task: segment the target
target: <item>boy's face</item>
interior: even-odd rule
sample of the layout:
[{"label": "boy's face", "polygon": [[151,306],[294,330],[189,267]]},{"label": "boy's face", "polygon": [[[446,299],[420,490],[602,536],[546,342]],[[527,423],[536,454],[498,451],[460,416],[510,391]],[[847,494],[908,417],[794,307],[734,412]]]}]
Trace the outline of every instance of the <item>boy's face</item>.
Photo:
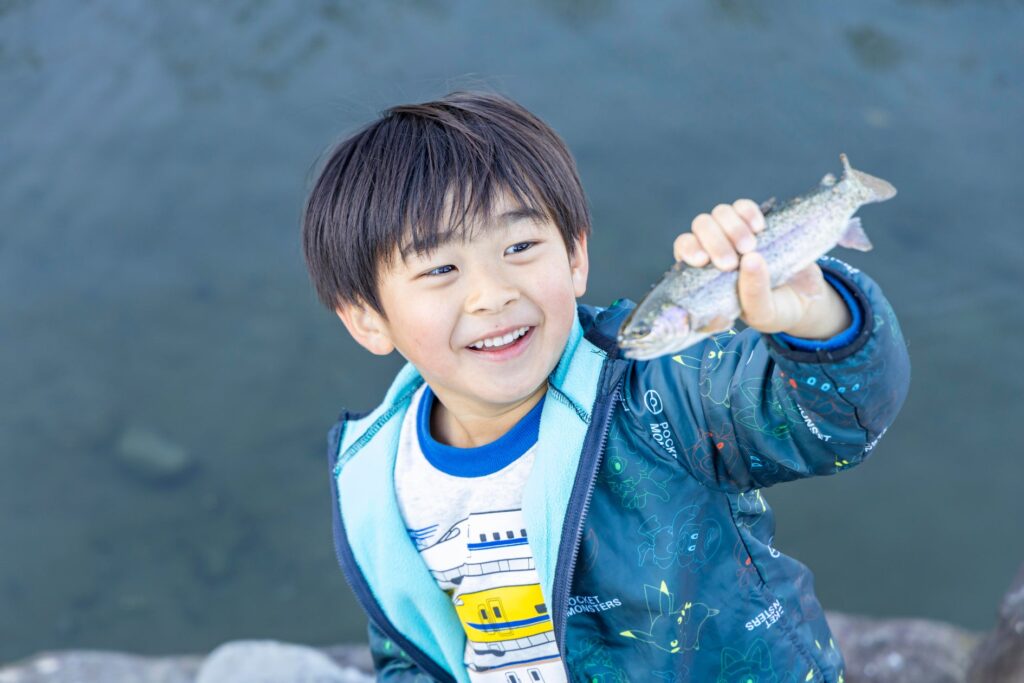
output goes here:
[{"label": "boy's face", "polygon": [[[510,195],[501,195],[492,206],[492,218],[483,225],[473,225],[472,237],[464,243],[456,239],[439,247],[434,253],[409,256],[405,264],[397,254],[391,268],[381,274],[379,293],[387,321],[369,308],[339,308],[337,312],[354,338],[371,352],[383,355],[394,349],[415,366],[447,409],[479,415],[494,415],[518,405],[535,394],[559,361],[576,315],[576,298],[584,294],[588,272],[587,241],[583,236],[571,261],[557,226],[549,220],[513,217],[505,221],[500,216],[519,207]],[[528,326],[528,333],[502,350],[472,349],[470,344]]]}]

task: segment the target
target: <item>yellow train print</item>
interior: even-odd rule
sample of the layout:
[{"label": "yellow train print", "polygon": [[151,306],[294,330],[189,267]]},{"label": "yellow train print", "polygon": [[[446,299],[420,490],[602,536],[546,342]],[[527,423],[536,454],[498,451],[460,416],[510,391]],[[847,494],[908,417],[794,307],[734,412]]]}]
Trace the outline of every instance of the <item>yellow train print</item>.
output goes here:
[{"label": "yellow train print", "polygon": [[489,643],[526,638],[552,631],[551,620],[538,583],[499,587],[460,595],[453,604],[469,640],[478,643]]}]

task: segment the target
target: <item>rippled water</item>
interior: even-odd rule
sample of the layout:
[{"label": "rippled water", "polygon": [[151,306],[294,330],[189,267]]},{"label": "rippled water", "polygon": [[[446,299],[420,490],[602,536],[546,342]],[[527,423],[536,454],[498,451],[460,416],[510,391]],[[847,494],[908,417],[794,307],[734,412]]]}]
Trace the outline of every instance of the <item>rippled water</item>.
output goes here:
[{"label": "rippled water", "polygon": [[[323,437],[342,405],[364,410],[380,399],[401,359],[370,357],[316,301],[300,256],[298,218],[315,161],[326,145],[393,104],[435,98],[455,88],[488,87],[511,95],[551,124],[566,140],[578,161],[594,217],[588,303],[606,305],[621,295],[638,299],[671,262],[671,241],[698,213],[740,197],[792,196],[839,169],[838,154],[899,187],[897,199],[859,212],[876,249],[870,253],[836,252],[880,282],[900,316],[913,360],[913,384],[905,408],[868,463],[841,476],[783,485],[766,492],[778,515],[777,547],[811,566],[825,607],[872,615],[916,615],[984,629],[1024,552],[1024,503],[1019,491],[1024,460],[1013,435],[1021,419],[1024,256],[1021,146],[1024,115],[1024,4],[1017,2],[752,3],[736,0],[692,3],[540,2],[511,6],[466,2],[378,2],[361,6],[275,2],[172,3],[64,2],[0,1],[0,662],[46,648],[97,647],[153,653],[204,651],[231,637],[270,637],[318,644],[362,639],[365,622],[335,565]],[[153,476],[125,455],[147,442],[178,475]]]}]

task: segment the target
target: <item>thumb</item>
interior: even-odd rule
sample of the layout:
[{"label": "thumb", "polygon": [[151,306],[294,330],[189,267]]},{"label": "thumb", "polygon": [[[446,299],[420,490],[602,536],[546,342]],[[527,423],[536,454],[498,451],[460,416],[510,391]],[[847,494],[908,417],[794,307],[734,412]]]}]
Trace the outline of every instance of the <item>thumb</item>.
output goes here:
[{"label": "thumb", "polygon": [[773,331],[778,313],[775,303],[775,297],[771,287],[767,265],[762,255],[755,251],[743,255],[740,264],[740,272],[738,280],[738,292],[744,323],[761,331]]}]

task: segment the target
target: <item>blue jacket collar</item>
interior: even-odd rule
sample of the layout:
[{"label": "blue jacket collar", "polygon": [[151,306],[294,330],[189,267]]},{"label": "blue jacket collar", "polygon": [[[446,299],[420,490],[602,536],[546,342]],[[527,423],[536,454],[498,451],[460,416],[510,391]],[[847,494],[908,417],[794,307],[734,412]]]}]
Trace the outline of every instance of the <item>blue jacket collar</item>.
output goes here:
[{"label": "blue jacket collar", "polygon": [[[354,559],[382,610],[401,633],[463,683],[469,681],[463,662],[465,635],[448,596],[437,586],[408,535],[395,498],[393,473],[401,425],[413,393],[424,380],[412,364],[406,364],[398,373],[380,405],[370,413],[345,425],[334,474],[339,492],[338,504]],[[595,308],[579,307],[560,360],[548,378],[549,385],[541,415],[535,461],[523,493],[522,504],[526,528],[545,601],[551,614],[561,607],[551,604],[561,531],[597,392],[600,375],[607,353],[584,337],[581,316],[591,324]]]}]

